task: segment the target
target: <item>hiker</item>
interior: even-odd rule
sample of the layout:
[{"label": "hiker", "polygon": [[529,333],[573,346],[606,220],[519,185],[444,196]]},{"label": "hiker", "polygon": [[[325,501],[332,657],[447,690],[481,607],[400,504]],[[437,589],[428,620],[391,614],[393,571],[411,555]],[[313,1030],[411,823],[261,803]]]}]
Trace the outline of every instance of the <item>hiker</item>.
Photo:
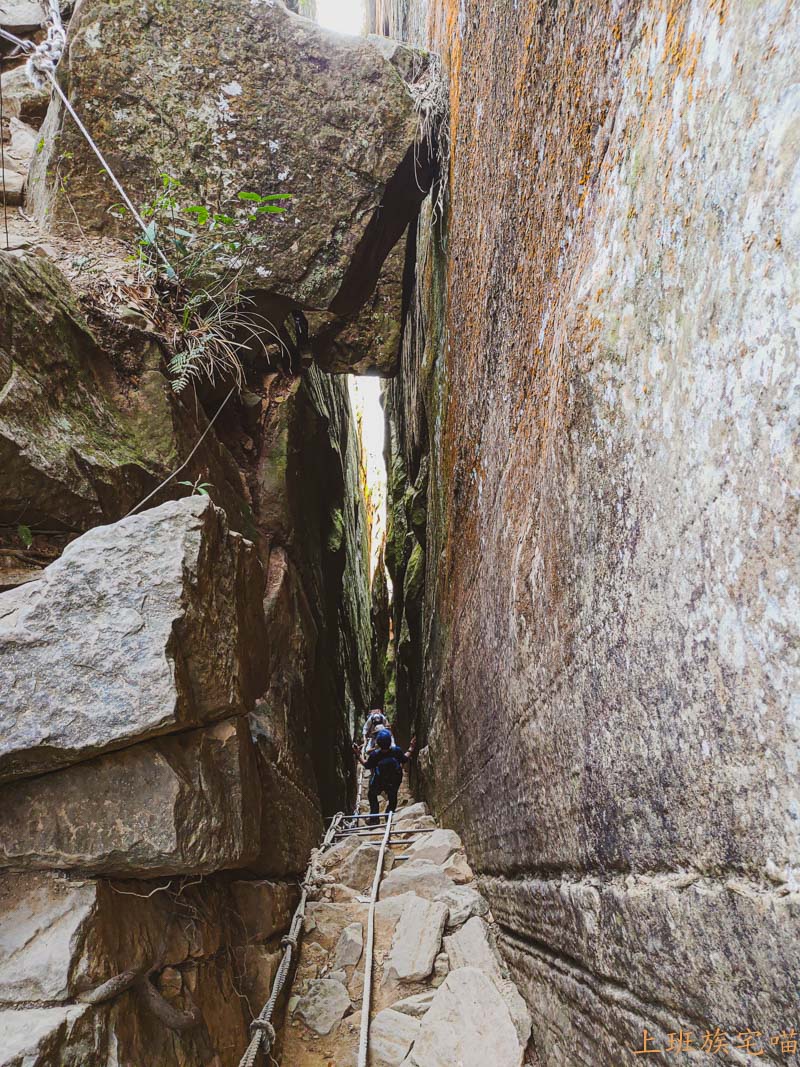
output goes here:
[{"label": "hiker", "polygon": [[381,709],[375,709],[370,712],[366,720],[362,731],[367,753],[371,752],[375,747],[375,736],[380,729],[389,729],[389,725],[388,720],[384,713]]},{"label": "hiker", "polygon": [[379,798],[382,793],[387,796],[387,812],[396,810],[398,794],[403,775],[402,765],[414,756],[416,747],[416,738],[412,738],[409,748],[405,753],[399,746],[394,744],[390,729],[379,729],[375,737],[376,747],[364,760],[356,744],[352,747],[360,764],[372,772],[369,783],[368,794],[370,809],[370,823],[376,823],[379,812]]}]

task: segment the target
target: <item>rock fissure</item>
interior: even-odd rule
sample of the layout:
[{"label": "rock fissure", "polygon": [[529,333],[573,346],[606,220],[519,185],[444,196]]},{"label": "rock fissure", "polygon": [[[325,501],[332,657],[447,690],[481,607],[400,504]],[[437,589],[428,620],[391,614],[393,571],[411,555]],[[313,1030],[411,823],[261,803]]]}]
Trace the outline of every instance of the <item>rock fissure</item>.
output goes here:
[{"label": "rock fissure", "polygon": [[[316,855],[327,817],[351,807],[356,785],[351,745],[371,707],[384,707],[398,742],[417,740],[378,897],[369,1064],[409,1067],[618,1067],[651,1050],[668,1062],[791,1063],[800,967],[796,587],[798,123],[796,3],[663,0],[575,5],[437,0],[365,0],[368,27],[402,37],[334,35],[307,16],[313,4],[210,0],[200,13],[184,0],[82,0],[72,7],[59,81],[182,272],[178,283],[162,278],[61,101],[28,85],[21,60],[0,43],[7,240],[0,227],[0,842],[0,1067],[238,1067],[252,1020],[268,998],[309,854],[318,860],[298,965],[276,1013],[277,1049],[286,1067],[355,1067],[364,993],[366,908],[379,839],[362,832]],[[224,326],[184,392],[174,357],[198,339],[190,302],[212,277],[253,301],[251,335]],[[348,391],[346,373],[381,376],[387,499],[385,537]],[[0,0],[0,26],[38,43],[45,12],[26,0]],[[221,242],[195,278],[185,273],[185,249]]]}]

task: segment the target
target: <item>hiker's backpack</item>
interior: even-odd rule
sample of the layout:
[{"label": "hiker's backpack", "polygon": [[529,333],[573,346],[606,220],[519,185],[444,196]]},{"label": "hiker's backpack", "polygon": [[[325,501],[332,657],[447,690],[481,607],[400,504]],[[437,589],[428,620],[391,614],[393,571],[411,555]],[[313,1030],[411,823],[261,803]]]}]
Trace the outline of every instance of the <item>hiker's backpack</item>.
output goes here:
[{"label": "hiker's backpack", "polygon": [[395,755],[390,751],[377,762],[374,772],[374,781],[376,786],[381,790],[389,788],[399,787],[402,780],[402,765]]},{"label": "hiker's backpack", "polygon": [[376,733],[378,728],[385,726],[388,727],[388,722],[384,714],[380,712],[372,712],[367,721],[367,736],[372,737]]}]

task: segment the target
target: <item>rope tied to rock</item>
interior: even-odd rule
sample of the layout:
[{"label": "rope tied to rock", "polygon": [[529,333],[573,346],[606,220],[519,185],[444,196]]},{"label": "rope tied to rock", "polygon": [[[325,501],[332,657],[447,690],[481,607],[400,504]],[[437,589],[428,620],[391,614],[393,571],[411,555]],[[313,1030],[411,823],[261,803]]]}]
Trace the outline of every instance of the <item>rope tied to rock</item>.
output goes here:
[{"label": "rope tied to rock", "polygon": [[49,77],[53,74],[66,48],[67,37],[61,15],[59,0],[47,0],[48,11],[46,18],[47,33],[44,41],[37,45],[29,40],[20,38],[7,30],[0,27],[0,37],[15,45],[16,49],[28,55],[25,68],[27,77],[38,90],[43,89]]},{"label": "rope tied to rock", "polygon": [[257,1032],[263,1032],[267,1044],[267,1049],[273,1047],[277,1037],[276,1031],[270,1022],[261,1018],[257,1018],[251,1021],[249,1029],[252,1035]]},{"label": "rope tied to rock", "polygon": [[61,15],[59,0],[48,0],[47,31],[45,40],[33,48],[26,63],[26,74],[33,85],[40,90],[44,88],[48,80],[53,78],[57,66],[66,48],[67,38]]},{"label": "rope tied to rock", "polygon": [[121,183],[112,170],[103,154],[57,81],[56,70],[66,48],[67,34],[62,21],[59,0],[47,0],[48,7],[47,24],[47,35],[44,41],[36,45],[0,28],[0,36],[14,44],[18,49],[29,54],[25,69],[29,81],[40,91],[48,82],[70,115],[115,187],[129,211],[166,269],[168,279],[176,279],[177,273],[154,239],[153,235]]}]

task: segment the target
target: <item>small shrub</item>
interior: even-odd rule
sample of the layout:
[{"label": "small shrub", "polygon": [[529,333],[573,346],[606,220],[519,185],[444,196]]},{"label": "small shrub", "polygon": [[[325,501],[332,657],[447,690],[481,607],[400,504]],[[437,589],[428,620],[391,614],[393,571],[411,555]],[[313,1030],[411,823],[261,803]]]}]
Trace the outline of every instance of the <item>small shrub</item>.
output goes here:
[{"label": "small shrub", "polygon": [[[169,342],[172,354],[169,364],[173,390],[180,392],[190,383],[206,377],[212,383],[219,377],[232,377],[239,388],[243,380],[241,353],[259,345],[265,349],[264,335],[281,343],[273,324],[252,309],[253,300],[241,291],[241,280],[250,258],[265,240],[259,224],[265,216],[283,214],[289,193],[265,194],[242,190],[231,203],[219,209],[204,204],[186,203],[181,181],[162,171],[157,195],[139,209],[147,231],[139,233],[133,255],[140,281],[153,284],[162,303],[173,314]],[[108,211],[120,219],[129,214],[124,204],[114,204]],[[169,260],[169,269],[164,266],[159,251]]]}]

